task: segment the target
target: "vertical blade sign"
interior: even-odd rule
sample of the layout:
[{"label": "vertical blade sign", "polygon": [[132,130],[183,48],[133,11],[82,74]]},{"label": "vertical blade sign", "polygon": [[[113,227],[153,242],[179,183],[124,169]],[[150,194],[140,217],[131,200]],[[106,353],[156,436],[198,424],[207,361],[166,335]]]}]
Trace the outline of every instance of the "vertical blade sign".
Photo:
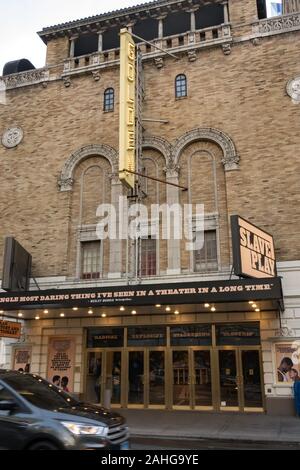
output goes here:
[{"label": "vertical blade sign", "polygon": [[122,183],[128,188],[134,188],[135,179],[135,175],[127,171],[135,171],[135,154],[136,150],[135,139],[135,110],[136,92],[135,88],[136,82],[135,61],[136,55],[135,48],[135,44],[131,35],[127,29],[122,29],[120,32],[120,110],[119,137],[119,177]]}]

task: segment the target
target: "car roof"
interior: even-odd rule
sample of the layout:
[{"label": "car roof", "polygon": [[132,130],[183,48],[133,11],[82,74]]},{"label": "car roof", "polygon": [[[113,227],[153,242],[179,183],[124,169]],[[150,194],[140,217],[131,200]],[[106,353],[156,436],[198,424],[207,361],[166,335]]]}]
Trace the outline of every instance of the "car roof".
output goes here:
[{"label": "car roof", "polygon": [[[11,370],[0,369],[0,379],[3,379],[8,377],[19,376],[20,374],[24,375],[24,372],[19,371],[15,371]],[[30,375],[32,374],[27,374]]]}]

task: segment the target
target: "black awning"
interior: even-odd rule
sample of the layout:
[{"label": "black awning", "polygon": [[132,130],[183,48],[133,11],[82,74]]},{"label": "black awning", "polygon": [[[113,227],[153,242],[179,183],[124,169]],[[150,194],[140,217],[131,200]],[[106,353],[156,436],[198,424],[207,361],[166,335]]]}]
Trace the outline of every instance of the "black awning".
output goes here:
[{"label": "black awning", "polygon": [[26,59],[18,59],[20,60],[11,61],[5,64],[3,70],[3,76],[6,76],[12,74],[18,73],[35,69],[34,65],[28,60]]},{"label": "black awning", "polygon": [[228,280],[220,280],[204,282],[194,282],[147,284],[142,284],[131,286],[112,286],[91,288],[44,290],[37,291],[0,293],[0,309],[5,311],[23,309],[52,308],[92,307],[147,306],[158,304],[198,304],[208,302],[219,303],[270,300],[278,302],[279,308],[283,309],[281,279],[277,278]]}]

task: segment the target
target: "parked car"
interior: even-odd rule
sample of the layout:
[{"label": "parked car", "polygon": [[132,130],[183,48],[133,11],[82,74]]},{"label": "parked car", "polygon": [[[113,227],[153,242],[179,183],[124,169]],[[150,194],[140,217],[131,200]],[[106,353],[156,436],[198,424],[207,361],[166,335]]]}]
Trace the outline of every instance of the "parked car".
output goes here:
[{"label": "parked car", "polygon": [[129,432],[124,418],[117,413],[113,413],[99,406],[79,401],[72,396],[37,375],[21,372],[0,370],[0,449],[19,450],[98,450],[105,449],[118,450],[129,449]]}]

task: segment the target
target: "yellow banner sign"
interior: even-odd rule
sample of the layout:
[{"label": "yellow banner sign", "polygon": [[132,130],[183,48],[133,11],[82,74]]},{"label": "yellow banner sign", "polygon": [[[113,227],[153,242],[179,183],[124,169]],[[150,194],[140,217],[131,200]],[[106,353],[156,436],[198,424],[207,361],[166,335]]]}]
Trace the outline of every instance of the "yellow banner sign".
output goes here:
[{"label": "yellow banner sign", "polygon": [[134,188],[135,175],[127,171],[135,171],[135,154],[136,150],[135,145],[135,86],[136,82],[135,65],[135,60],[136,56],[135,49],[135,44],[131,35],[126,28],[120,31],[120,38],[121,42],[120,49],[120,111],[119,134],[119,178],[128,188]]},{"label": "yellow banner sign", "polygon": [[16,338],[16,339],[20,338],[21,334],[21,324],[16,322],[12,322],[8,321],[0,320],[0,337],[12,338]]}]

